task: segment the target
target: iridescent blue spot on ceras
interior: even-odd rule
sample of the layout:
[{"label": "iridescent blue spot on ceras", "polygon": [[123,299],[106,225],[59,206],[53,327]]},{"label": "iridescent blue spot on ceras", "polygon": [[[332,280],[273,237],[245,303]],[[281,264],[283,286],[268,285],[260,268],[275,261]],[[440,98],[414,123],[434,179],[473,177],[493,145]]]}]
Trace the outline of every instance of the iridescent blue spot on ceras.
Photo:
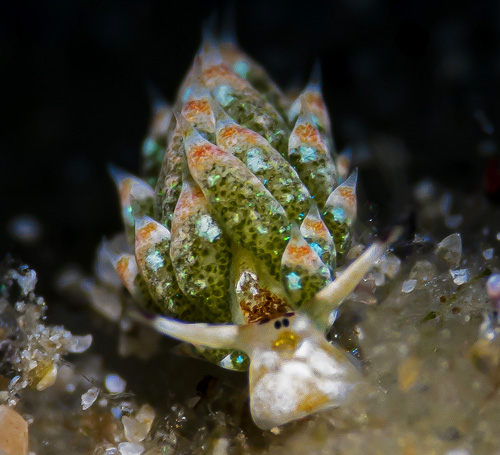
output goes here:
[{"label": "iridescent blue spot on ceras", "polygon": [[293,290],[297,290],[301,288],[301,282],[300,277],[297,273],[293,272],[292,272],[285,276],[289,284],[288,285],[289,289]]},{"label": "iridescent blue spot on ceras", "polygon": [[246,79],[248,74],[250,70],[250,67],[248,63],[244,61],[240,60],[238,60],[233,66],[234,71],[241,77]]},{"label": "iridescent blue spot on ceras", "polygon": [[222,106],[226,106],[229,105],[234,98],[232,95],[233,91],[231,87],[227,85],[220,85],[214,89],[214,95],[216,99]]},{"label": "iridescent blue spot on ceras", "polygon": [[300,158],[303,163],[310,161],[314,161],[316,158],[316,151],[314,148],[306,146],[300,146],[299,149],[300,154],[301,158]]},{"label": "iridescent blue spot on ceras", "polygon": [[334,219],[338,221],[342,221],[346,219],[345,211],[344,208],[340,207],[332,210],[332,212]]},{"label": "iridescent blue spot on ceras", "polygon": [[310,245],[313,250],[321,257],[324,252],[324,249],[318,244],[314,242],[311,242]]}]

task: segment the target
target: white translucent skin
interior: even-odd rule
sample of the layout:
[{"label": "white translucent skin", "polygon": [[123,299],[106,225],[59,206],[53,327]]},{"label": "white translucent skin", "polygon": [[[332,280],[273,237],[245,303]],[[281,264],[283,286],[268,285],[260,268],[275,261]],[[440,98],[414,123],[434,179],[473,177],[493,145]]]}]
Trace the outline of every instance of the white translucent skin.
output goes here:
[{"label": "white translucent skin", "polygon": [[157,331],[180,340],[213,348],[233,348],[244,352],[250,357],[250,403],[252,416],[257,426],[263,429],[269,429],[306,416],[323,409],[339,406],[343,404],[353,387],[361,381],[360,373],[353,363],[352,357],[326,341],[324,334],[329,324],[329,315],[351,292],[369,269],[383,255],[388,243],[396,238],[399,231],[395,231],[387,243],[376,243],[370,247],[334,281],[320,291],[312,301],[302,307],[300,313],[287,315],[267,322],[242,325],[218,325],[199,323],[186,323],[161,316],[139,317],[148,321]]},{"label": "white translucent skin", "polygon": [[[329,343],[307,315],[300,314],[292,317],[275,319],[262,326],[255,326],[259,333],[255,338],[250,353],[250,404],[253,420],[259,428],[268,429],[287,423],[323,409],[339,406],[343,404],[352,388],[362,379],[359,372],[344,352]],[[276,328],[275,323],[289,320],[289,327]],[[285,341],[292,337],[296,339],[297,343]],[[284,344],[276,346],[284,338]]]},{"label": "white translucent skin", "polygon": [[[323,334],[306,314],[294,314],[286,317],[275,319],[263,324],[231,325],[187,324],[157,315],[152,322],[156,330],[184,341],[216,348],[235,348],[244,351],[250,358],[250,404],[252,416],[257,426],[262,429],[269,429],[289,422],[326,408],[339,406],[344,402],[350,391],[362,379],[359,372],[345,353],[327,342]],[[288,321],[288,327],[284,326],[284,320]]]}]

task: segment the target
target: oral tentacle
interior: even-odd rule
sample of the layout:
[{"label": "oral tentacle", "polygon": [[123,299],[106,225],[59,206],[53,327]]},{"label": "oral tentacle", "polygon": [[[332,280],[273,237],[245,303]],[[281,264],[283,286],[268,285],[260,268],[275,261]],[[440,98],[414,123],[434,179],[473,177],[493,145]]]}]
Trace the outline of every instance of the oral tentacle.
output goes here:
[{"label": "oral tentacle", "polygon": [[134,319],[138,320],[150,326],[160,333],[179,340],[191,343],[195,345],[201,345],[216,349],[241,349],[246,347],[246,343],[241,338],[240,331],[245,326],[229,325],[223,325],[200,323],[190,323],[177,321],[163,316],[136,311],[133,314]]},{"label": "oral tentacle", "polygon": [[376,242],[369,247],[332,282],[319,291],[314,298],[304,304],[302,308],[319,326],[325,329],[331,325],[330,317],[333,310],[337,309],[340,305],[355,288],[378,259],[380,259],[387,249],[389,245],[395,241],[400,234],[401,229],[396,228],[385,242],[380,241]]}]

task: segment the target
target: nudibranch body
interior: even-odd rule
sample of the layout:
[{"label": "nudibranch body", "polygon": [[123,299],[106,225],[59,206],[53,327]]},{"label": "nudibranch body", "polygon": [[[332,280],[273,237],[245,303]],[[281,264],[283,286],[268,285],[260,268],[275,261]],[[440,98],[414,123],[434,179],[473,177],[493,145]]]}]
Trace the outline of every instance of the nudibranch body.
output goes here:
[{"label": "nudibranch body", "polygon": [[349,393],[361,380],[359,372],[350,359],[339,349],[327,342],[324,336],[307,315],[292,312],[275,319],[256,324],[234,325],[224,325],[188,324],[159,316],[153,317],[152,324],[159,331],[184,341],[199,343],[221,349],[238,349],[246,353],[250,358],[249,377],[251,414],[256,424],[263,429],[269,429],[286,423],[323,409],[340,405],[345,401]]},{"label": "nudibranch body", "polygon": [[356,171],[346,177],[346,156],[338,167],[328,115],[318,83],[310,84],[293,104],[289,103],[266,73],[233,44],[208,42],[196,58],[169,116],[163,104],[144,148],[143,180],[117,170],[112,171],[119,190],[125,227],[132,252],[110,252],[110,257],[127,290],[149,312],[135,314],[163,333],[194,345],[201,355],[223,367],[240,371],[249,370],[251,412],[257,426],[267,429],[343,403],[352,388],[362,380],[350,354],[326,340],[325,333],[332,323],[332,314],[384,253],[389,241],[373,243],[352,264],[346,264],[346,256],[353,241],[353,226],[356,216]]}]

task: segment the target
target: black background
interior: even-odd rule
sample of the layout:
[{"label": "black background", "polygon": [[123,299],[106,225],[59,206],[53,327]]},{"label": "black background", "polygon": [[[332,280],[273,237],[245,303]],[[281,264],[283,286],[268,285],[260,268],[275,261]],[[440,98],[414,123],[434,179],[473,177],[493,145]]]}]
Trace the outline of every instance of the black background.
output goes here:
[{"label": "black background", "polygon": [[[54,272],[68,263],[76,263],[90,272],[97,243],[120,229],[118,202],[105,165],[111,162],[135,173],[138,168],[139,149],[148,125],[150,106],[147,87],[153,85],[171,101],[200,43],[202,23],[214,10],[224,10],[225,2],[110,0],[39,0],[28,2],[0,2],[1,135],[0,140],[0,256],[8,252],[38,269],[43,293],[50,296]],[[415,1],[385,2],[381,0],[291,1],[258,0],[234,3],[236,28],[241,47],[262,64],[282,87],[303,86],[317,57],[322,61],[324,92],[331,113],[337,146],[367,144],[381,137],[395,137],[406,147],[407,155],[398,191],[408,191],[408,185],[426,175],[467,192],[481,191],[488,159],[483,150],[495,154],[496,132],[488,134],[474,116],[481,110],[494,126],[498,126],[500,55],[500,1],[432,2]],[[42,238],[34,245],[21,245],[9,236],[5,227],[8,220],[21,213],[33,214],[42,224]],[[360,163],[365,184],[363,198],[383,205],[390,192],[380,192],[381,174],[365,171]]]}]

